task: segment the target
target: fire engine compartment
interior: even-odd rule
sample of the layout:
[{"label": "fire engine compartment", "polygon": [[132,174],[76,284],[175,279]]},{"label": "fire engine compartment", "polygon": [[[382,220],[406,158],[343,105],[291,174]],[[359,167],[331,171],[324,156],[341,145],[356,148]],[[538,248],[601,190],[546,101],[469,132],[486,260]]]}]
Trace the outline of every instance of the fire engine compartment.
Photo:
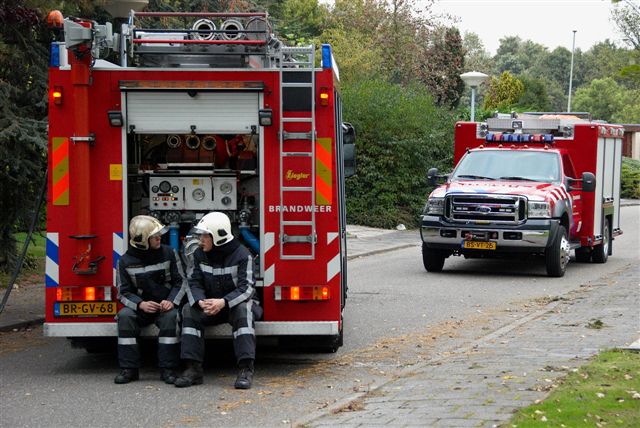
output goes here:
[{"label": "fire engine compartment", "polygon": [[[195,248],[195,242],[189,242],[189,232],[193,224],[209,211],[221,211],[228,215],[236,229],[236,236],[259,236],[260,213],[257,208],[260,201],[258,154],[259,137],[256,133],[250,134],[146,134],[128,133],[126,141],[127,150],[127,210],[129,219],[138,214],[151,215],[173,228],[168,240],[180,242],[187,248],[187,254]],[[254,254],[259,254],[259,249],[251,239],[246,239]],[[241,234],[238,226],[248,229]]]}]

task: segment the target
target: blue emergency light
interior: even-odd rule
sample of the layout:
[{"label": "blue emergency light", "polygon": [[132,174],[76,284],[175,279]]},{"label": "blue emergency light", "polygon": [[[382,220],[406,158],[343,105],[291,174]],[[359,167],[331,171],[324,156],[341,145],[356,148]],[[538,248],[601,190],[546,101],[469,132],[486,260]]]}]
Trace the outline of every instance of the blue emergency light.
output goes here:
[{"label": "blue emergency light", "polygon": [[331,68],[332,68],[332,57],[331,46],[328,44],[322,44],[322,68],[326,69]]},{"label": "blue emergency light", "polygon": [[51,44],[50,51],[50,67],[59,67],[60,65],[60,46],[61,45],[56,42],[52,42]]},{"label": "blue emergency light", "polygon": [[486,138],[486,142],[520,142],[524,143],[531,142],[537,142],[550,143],[554,141],[554,136],[551,134],[533,134],[491,133],[487,133]]}]

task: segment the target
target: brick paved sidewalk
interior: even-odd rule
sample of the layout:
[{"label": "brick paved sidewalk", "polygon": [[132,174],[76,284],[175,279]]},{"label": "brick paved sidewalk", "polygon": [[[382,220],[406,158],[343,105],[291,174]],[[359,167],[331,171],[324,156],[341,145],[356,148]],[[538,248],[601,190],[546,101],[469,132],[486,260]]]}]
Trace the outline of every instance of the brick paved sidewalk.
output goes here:
[{"label": "brick paved sidewalk", "polygon": [[[585,363],[588,358],[607,348],[624,347],[640,336],[640,295],[639,290],[640,266],[629,266],[613,277],[596,280],[537,311],[441,358],[431,360],[414,367],[407,372],[363,395],[356,396],[335,406],[323,415],[312,415],[307,420],[297,421],[297,426],[328,427],[394,426],[473,427],[493,427],[508,421],[516,409],[527,406],[536,400],[543,399],[566,372]],[[601,320],[605,325],[600,330],[586,327],[594,320]]]}]

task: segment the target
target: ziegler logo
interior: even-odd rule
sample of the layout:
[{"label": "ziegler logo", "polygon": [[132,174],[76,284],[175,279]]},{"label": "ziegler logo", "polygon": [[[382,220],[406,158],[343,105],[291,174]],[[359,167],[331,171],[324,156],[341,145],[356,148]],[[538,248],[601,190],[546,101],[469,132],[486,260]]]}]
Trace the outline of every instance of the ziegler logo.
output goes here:
[{"label": "ziegler logo", "polygon": [[305,179],[309,178],[310,174],[309,173],[295,172],[293,170],[289,169],[290,170],[287,170],[285,178],[288,180],[298,180]]}]

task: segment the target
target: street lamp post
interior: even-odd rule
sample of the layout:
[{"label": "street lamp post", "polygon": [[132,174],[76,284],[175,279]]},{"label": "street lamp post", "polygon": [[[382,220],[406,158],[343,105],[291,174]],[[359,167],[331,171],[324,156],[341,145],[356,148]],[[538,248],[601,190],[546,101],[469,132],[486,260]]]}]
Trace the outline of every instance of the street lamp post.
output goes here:
[{"label": "street lamp post", "polygon": [[570,73],[569,86],[568,97],[568,101],[567,112],[571,112],[571,107],[572,85],[572,80],[574,63],[575,41],[576,34],[577,30],[573,30],[573,41],[571,58]]},{"label": "street lamp post", "polygon": [[475,121],[475,100],[476,88],[481,84],[486,81],[489,76],[480,72],[472,71],[460,75],[461,78],[467,85],[471,87],[471,106],[470,119],[472,122]]}]

